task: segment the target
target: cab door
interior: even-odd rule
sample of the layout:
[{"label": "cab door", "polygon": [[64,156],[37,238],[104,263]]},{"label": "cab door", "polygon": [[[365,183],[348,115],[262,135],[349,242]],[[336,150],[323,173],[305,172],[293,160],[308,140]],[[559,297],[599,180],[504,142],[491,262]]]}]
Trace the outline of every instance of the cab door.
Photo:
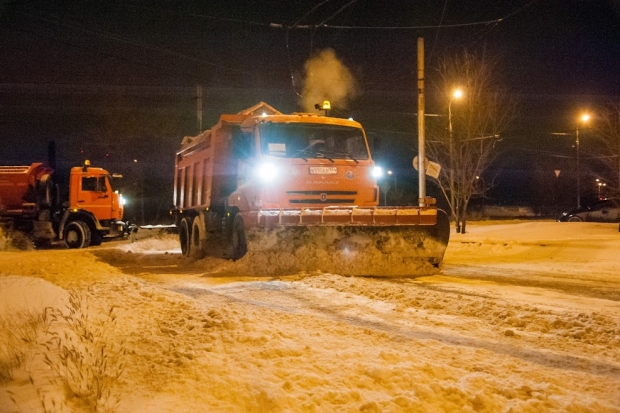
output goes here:
[{"label": "cab door", "polygon": [[85,174],[81,176],[77,200],[77,204],[79,208],[92,212],[98,220],[109,220],[111,216],[113,195],[111,193],[111,188],[105,175],[89,175]]}]

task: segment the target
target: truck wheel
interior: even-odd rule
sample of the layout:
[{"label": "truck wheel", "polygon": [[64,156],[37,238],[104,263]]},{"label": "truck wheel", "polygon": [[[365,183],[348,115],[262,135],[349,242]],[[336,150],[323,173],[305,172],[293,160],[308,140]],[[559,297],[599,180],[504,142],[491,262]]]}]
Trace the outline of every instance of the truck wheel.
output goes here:
[{"label": "truck wheel", "polygon": [[72,249],[81,248],[86,248],[90,245],[91,237],[91,233],[89,228],[87,224],[82,221],[70,221],[65,227],[64,231],[64,235],[65,243],[67,247]]},{"label": "truck wheel", "polygon": [[182,255],[188,257],[190,253],[191,245],[190,243],[191,239],[191,225],[192,223],[190,218],[183,218],[180,223],[179,236],[181,247]]},{"label": "truck wheel", "polygon": [[191,233],[190,254],[191,258],[198,259],[202,259],[205,255],[204,242],[206,229],[204,228],[203,221],[197,216],[193,221]]},{"label": "truck wheel", "polygon": [[243,257],[247,252],[247,243],[244,224],[243,218],[239,215],[236,215],[233,222],[231,242],[232,244],[232,254],[233,260],[237,260]]}]

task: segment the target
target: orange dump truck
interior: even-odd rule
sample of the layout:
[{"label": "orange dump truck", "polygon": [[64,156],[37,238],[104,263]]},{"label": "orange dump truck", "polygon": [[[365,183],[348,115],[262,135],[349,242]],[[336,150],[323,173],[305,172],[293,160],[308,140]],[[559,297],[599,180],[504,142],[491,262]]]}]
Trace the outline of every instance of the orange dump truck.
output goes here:
[{"label": "orange dump truck", "polygon": [[299,271],[336,271],[340,274],[365,275],[410,275],[422,263],[438,265],[442,259],[449,239],[449,223],[445,212],[436,208],[432,199],[426,199],[428,207],[378,207],[380,194],[376,175],[378,170],[372,158],[364,130],[360,124],[352,120],[305,113],[283,114],[262,101],[253,107],[234,114],[222,114],[218,123],[198,136],[185,138],[176,155],[173,213],[179,230],[181,249],[184,255],[198,259],[206,255],[261,263],[267,273]]},{"label": "orange dump truck", "polygon": [[127,225],[122,221],[124,209],[122,195],[113,191],[110,174],[102,168],[91,167],[87,161],[84,166],[71,168],[67,186],[55,181],[56,175],[53,169],[40,162],[25,166],[0,166],[0,223],[13,229],[28,233],[37,245],[44,245],[56,240],[63,240],[68,248],[84,248],[90,245],[98,245],[106,238],[120,237],[126,233]]}]

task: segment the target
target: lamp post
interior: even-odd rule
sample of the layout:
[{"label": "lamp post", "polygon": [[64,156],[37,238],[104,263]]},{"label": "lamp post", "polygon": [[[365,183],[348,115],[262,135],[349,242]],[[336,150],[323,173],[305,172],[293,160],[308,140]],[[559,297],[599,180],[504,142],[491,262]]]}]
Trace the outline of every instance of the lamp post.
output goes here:
[{"label": "lamp post", "polygon": [[[579,121],[575,130],[576,134],[576,139],[575,143],[576,147],[576,157],[577,179],[577,208],[581,207],[580,196],[580,177],[581,173],[580,164],[580,152],[579,129]],[[580,123],[584,123],[588,122],[590,118],[590,114],[583,114],[579,119]]]},{"label": "lamp post", "polygon": [[[448,108],[448,121],[449,143],[449,175],[450,197],[450,204],[452,215],[452,219],[456,222],[455,204],[454,183],[454,167],[455,169],[454,160],[454,143],[453,134],[451,105],[454,99],[460,99],[463,95],[463,91],[457,87],[453,92],[449,101]],[[458,223],[457,226],[458,229]]]},{"label": "lamp post", "polygon": [[479,188],[482,200],[482,216],[484,219],[485,213],[485,194],[484,196],[485,188],[485,184],[484,180],[481,176],[477,175],[476,176],[476,184],[477,188]]},{"label": "lamp post", "polygon": [[388,175],[392,176],[393,180],[394,188],[394,190],[398,190],[398,184],[397,180],[398,176],[397,177],[396,171],[388,170]]},{"label": "lamp post", "polygon": [[602,200],[601,193],[602,187],[606,187],[606,183],[602,182],[601,180],[597,178],[596,180],[597,190],[597,197],[599,201]]},{"label": "lamp post", "polygon": [[[386,191],[384,197],[384,206],[387,205],[387,195],[389,191],[391,188],[390,182],[388,181],[386,181]],[[391,177],[393,173],[392,170],[387,170],[387,175]]]}]

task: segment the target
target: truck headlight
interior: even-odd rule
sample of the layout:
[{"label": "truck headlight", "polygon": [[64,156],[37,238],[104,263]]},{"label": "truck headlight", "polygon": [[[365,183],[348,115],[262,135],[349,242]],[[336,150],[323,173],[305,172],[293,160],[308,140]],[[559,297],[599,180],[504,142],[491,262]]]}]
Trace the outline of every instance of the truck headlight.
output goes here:
[{"label": "truck headlight", "polygon": [[372,171],[372,176],[375,178],[380,178],[382,175],[383,177],[383,170],[381,167],[377,166],[375,166]]},{"label": "truck headlight", "polygon": [[278,172],[278,168],[274,165],[270,163],[265,163],[260,165],[257,169],[257,173],[261,180],[267,182],[274,180],[276,177]]},{"label": "truck headlight", "polygon": [[128,200],[121,194],[119,194],[119,201],[120,205],[125,206],[127,204]]}]

